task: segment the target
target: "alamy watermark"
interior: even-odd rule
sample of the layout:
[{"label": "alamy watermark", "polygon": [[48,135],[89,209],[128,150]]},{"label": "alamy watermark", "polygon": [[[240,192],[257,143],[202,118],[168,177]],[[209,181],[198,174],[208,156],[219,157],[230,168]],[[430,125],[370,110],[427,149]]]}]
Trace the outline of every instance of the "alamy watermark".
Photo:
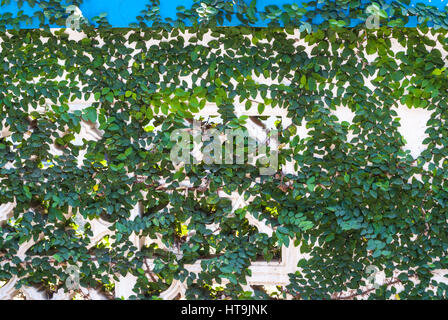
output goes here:
[{"label": "alamy watermark", "polygon": [[80,271],[78,267],[73,265],[69,265],[66,270],[66,272],[68,276],[65,283],[68,290],[79,290],[80,288]]},{"label": "alamy watermark", "polygon": [[384,16],[388,17],[384,10],[382,10],[380,6],[376,3],[373,3],[366,8],[366,12],[368,16],[365,22],[367,28],[370,29],[379,29],[380,25],[380,16]]},{"label": "alamy watermark", "polygon": [[378,267],[371,265],[369,265],[366,269],[366,273],[369,274],[367,281],[368,284],[372,284],[374,289],[378,289],[380,287],[380,283],[377,282],[377,275],[379,272],[379,271]]},{"label": "alamy watermark", "polygon": [[75,30],[79,30],[80,28],[80,23],[84,21],[85,21],[85,19],[81,11],[77,6],[73,5],[69,5],[66,9],[66,13],[69,13],[70,15],[66,20],[66,26],[71,29]]},{"label": "alamy watermark", "polygon": [[[177,129],[172,132],[170,139],[176,142],[171,151],[170,158],[174,165],[185,164],[199,164],[201,157],[205,164],[245,164],[245,151],[247,147],[247,162],[250,164],[260,163],[260,175],[272,175],[276,173],[278,169],[278,130],[273,130],[268,132],[266,141],[261,142],[250,137],[247,130],[239,129],[226,129],[224,134],[213,128],[202,130],[200,121],[193,120],[193,129]],[[193,150],[191,147],[193,141]],[[267,150],[269,146],[269,155]]]},{"label": "alamy watermark", "polygon": [[74,217],[73,221],[77,226],[77,230],[76,228],[77,233],[82,234],[85,232],[85,228],[86,222],[82,216],[80,215],[82,214],[76,214]]}]

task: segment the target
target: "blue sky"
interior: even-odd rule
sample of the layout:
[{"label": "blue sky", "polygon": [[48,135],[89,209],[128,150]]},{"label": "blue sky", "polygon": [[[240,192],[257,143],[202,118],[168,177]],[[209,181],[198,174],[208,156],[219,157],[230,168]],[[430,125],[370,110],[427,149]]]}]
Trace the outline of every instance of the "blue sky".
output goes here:
[{"label": "blue sky", "polygon": [[[136,22],[135,18],[145,7],[147,0],[85,0],[80,8],[83,13],[89,20],[103,12],[107,12],[107,17],[112,26],[117,27],[128,27],[131,22]],[[188,8],[194,3],[194,0],[161,0],[160,10],[163,18],[167,17],[176,18],[176,7],[183,5]],[[257,7],[261,9],[268,5],[275,4],[280,7],[284,4],[298,3],[301,1],[287,0],[257,0]],[[411,7],[420,2],[435,6],[442,10],[448,4],[448,0],[411,0]],[[9,5],[0,7],[0,13],[8,12],[17,13],[19,9],[15,0],[11,0]],[[30,8],[26,3],[21,9],[28,15],[32,15],[39,7]],[[33,25],[27,25],[23,24],[23,28],[35,28],[39,26],[36,20]]]}]

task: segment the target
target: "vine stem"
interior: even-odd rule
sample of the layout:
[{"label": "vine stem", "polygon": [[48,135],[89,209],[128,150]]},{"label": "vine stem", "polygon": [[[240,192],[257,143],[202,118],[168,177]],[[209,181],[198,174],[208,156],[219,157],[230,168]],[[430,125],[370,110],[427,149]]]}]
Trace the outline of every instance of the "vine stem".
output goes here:
[{"label": "vine stem", "polygon": [[[332,298],[335,300],[350,300],[356,297],[362,296],[367,294],[377,289],[375,288],[371,288],[365,290],[360,293],[356,293],[346,296]],[[395,284],[402,283],[402,281],[398,279],[393,279],[388,282],[384,284],[387,288],[388,287]],[[418,276],[416,275],[411,275],[410,278],[415,278]]]}]

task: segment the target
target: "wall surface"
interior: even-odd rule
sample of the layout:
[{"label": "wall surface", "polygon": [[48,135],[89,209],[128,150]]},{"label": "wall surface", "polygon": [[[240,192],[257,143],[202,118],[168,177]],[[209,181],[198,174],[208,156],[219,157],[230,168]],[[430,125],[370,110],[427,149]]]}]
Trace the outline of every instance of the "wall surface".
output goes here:
[{"label": "wall surface", "polygon": [[[306,256],[300,254],[291,242],[290,247],[283,247],[281,260],[272,262],[257,262],[252,265],[252,275],[248,280],[248,285],[263,285],[269,287],[277,285],[285,286],[289,283],[288,273],[292,273],[297,270],[297,263],[299,259]],[[407,142],[405,147],[415,159],[424,149],[422,142],[426,136],[425,131],[427,127],[426,124],[430,117],[431,111],[420,109],[411,109],[399,104],[396,111],[400,120],[400,126],[399,131]],[[119,298],[127,298],[132,295],[132,288],[136,280],[134,276],[128,276],[117,281],[114,295]],[[107,223],[100,219],[92,222],[94,233],[91,241],[93,246],[110,232]],[[291,124],[284,110],[267,107],[261,116],[269,116],[265,123],[272,123],[272,119],[282,119],[284,128]],[[82,139],[91,140],[99,140],[101,136],[97,129],[83,122],[81,132],[76,138],[77,143],[82,143]],[[186,285],[175,280],[171,287],[160,296],[165,299],[172,299],[179,296],[184,297]],[[18,278],[14,278],[0,288],[0,299],[6,299],[14,297],[19,292],[13,288]],[[351,122],[354,115],[352,111],[346,107],[340,105],[334,113],[340,121]],[[14,203],[0,205],[0,222],[4,223],[10,218]],[[237,115],[260,116],[256,108],[246,110],[243,104],[236,104],[235,111]],[[197,115],[219,117],[216,105],[209,103]],[[93,100],[81,100],[77,99],[69,104],[71,110],[79,110],[90,106]],[[260,232],[272,234],[272,229],[253,217],[248,217],[250,223],[257,227]],[[39,299],[44,297],[33,288],[25,288],[21,290],[27,299]],[[236,194],[231,196],[235,209],[244,206],[245,202]],[[302,123],[297,132],[301,139],[307,137],[306,123]],[[33,245],[34,240],[21,245],[19,257],[25,255],[27,249]],[[148,239],[134,235],[131,240],[138,247]],[[68,30],[70,37],[75,40],[80,40],[85,36],[81,33]],[[92,289],[86,289],[92,297],[100,299],[105,297]],[[200,263],[196,263],[188,267],[189,271],[197,273],[200,269]],[[71,298],[70,294],[60,292],[52,298],[64,299]],[[138,204],[132,212],[131,219],[141,214]],[[283,167],[284,173],[296,172],[290,164]],[[1,137],[8,137],[9,133],[6,127],[1,133]],[[272,84],[260,76],[257,80],[261,83]],[[439,279],[445,271],[439,269],[435,274]],[[396,52],[401,49],[397,43],[392,49]],[[303,41],[296,44],[307,46]],[[306,47],[307,52],[312,48]],[[148,265],[151,269],[151,260]],[[370,58],[375,59],[375,55]]]}]

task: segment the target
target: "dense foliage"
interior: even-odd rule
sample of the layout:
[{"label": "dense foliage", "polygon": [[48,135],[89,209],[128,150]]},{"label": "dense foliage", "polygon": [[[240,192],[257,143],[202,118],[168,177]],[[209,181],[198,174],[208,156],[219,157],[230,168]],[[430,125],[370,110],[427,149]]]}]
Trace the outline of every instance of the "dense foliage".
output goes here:
[{"label": "dense foliage", "polygon": [[[448,47],[445,28],[429,29],[427,23],[445,27],[446,15],[423,5],[407,10],[400,2],[378,3],[383,9],[380,29],[366,29],[362,23],[349,28],[354,19],[366,20],[366,3],[358,1],[310,1],[311,11],[295,5],[266,7],[261,13],[242,1],[203,1],[216,9],[204,18],[198,2],[193,8],[180,10],[177,22],[161,19],[154,0],[131,29],[110,29],[105,15],[81,27],[86,36],[80,41],[70,40],[64,30],[4,30],[0,35],[0,128],[7,128],[11,136],[0,139],[0,203],[15,202],[14,218],[0,227],[0,277],[3,281],[19,274],[21,285],[43,285],[49,292],[65,286],[68,265],[81,265],[81,285],[110,291],[118,274],[137,276],[136,298],[154,298],[169,287],[174,278],[188,281],[187,298],[250,297],[243,289],[251,262],[276,258],[279,247],[292,241],[311,258],[299,261],[300,272],[290,274],[291,284],[281,291],[302,299],[337,298],[339,292],[351,292],[349,297],[389,298],[395,294],[395,283],[405,286],[400,299],[446,297],[446,285],[432,281],[432,269],[448,269],[447,208],[448,194],[446,154],[448,135],[445,125],[448,116],[446,54]],[[176,171],[170,159],[171,131],[186,127],[185,119],[191,119],[207,102],[217,103],[223,122],[214,127],[219,130],[242,127],[248,118],[234,116],[234,102],[256,105],[261,114],[267,105],[287,110],[293,124],[280,131],[279,171],[273,176],[260,176],[257,166],[245,164],[219,165],[195,164]],[[397,130],[401,124],[393,107],[399,104],[432,110],[424,143],[426,150],[416,159],[402,149],[406,142]],[[102,218],[112,223],[113,236],[92,247],[88,246],[92,233],[87,223],[85,234],[79,232],[70,210],[88,219]],[[35,16],[47,27],[49,22],[63,25],[67,15],[60,1],[26,1],[42,8]],[[168,247],[179,247],[183,256],[154,246],[135,247],[128,239],[132,232],[155,240],[158,236]],[[84,140],[82,145],[73,143],[83,121],[97,124],[104,133],[99,141]],[[371,264],[386,272],[387,280],[380,288],[363,291],[367,268]],[[254,197],[248,206],[233,213],[229,199],[218,196],[218,189]],[[276,229],[272,237],[260,232],[246,221],[248,212]],[[0,12],[0,27],[14,26],[33,17]],[[356,113],[352,123],[340,122],[331,112],[342,105]],[[28,252],[24,262],[16,257],[21,243],[44,236]],[[96,102],[84,110],[69,110],[70,100],[94,98]],[[203,258],[201,274],[187,273],[184,266]],[[282,175],[281,166],[293,160],[298,174]],[[410,15],[416,15],[421,23],[418,28],[402,28]],[[232,14],[242,23],[237,27],[219,27]],[[131,221],[130,210],[140,201],[144,213]],[[297,136],[296,126],[306,123],[310,138]],[[145,258],[155,258],[155,269],[150,273],[144,272]],[[218,296],[211,283],[229,280]],[[251,27],[258,19],[269,20],[270,28]],[[262,288],[256,288],[253,298],[269,298]],[[320,26],[309,23],[319,13],[325,20]],[[178,187],[187,177],[194,187],[187,190]],[[270,85],[253,80],[261,75],[273,81]],[[391,51],[391,41],[397,41],[403,49]],[[302,39],[311,49],[309,53],[297,41]],[[218,234],[208,227],[212,224],[220,225]],[[49,150],[53,143],[60,152],[56,155]],[[193,36],[186,40],[184,30]]]}]

